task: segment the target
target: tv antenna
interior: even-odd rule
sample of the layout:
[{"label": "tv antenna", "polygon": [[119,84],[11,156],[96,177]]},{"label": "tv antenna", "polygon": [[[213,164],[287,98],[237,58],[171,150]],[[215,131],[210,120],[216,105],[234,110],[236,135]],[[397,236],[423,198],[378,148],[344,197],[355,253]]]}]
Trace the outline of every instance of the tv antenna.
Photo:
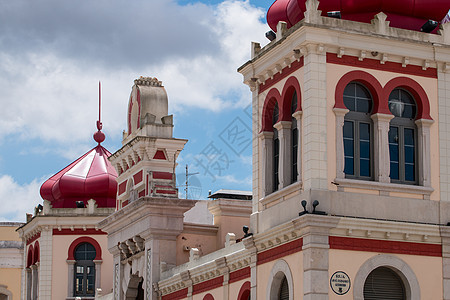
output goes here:
[{"label": "tv antenna", "polygon": [[185,183],[185,199],[188,199],[188,194],[189,180],[188,182],[189,176],[191,176],[199,174],[199,172],[191,173],[188,172],[188,166],[186,163]]}]

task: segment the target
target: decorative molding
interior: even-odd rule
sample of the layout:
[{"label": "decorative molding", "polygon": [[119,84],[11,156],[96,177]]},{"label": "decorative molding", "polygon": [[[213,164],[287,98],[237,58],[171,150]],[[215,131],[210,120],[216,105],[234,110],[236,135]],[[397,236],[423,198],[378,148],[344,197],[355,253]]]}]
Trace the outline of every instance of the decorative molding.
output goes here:
[{"label": "decorative molding", "polygon": [[338,54],[331,53],[327,53],[327,63],[337,64],[376,70],[386,71],[404,74],[412,75],[437,79],[437,68],[430,68],[428,64],[426,69],[423,68],[423,65],[409,65],[409,58],[404,58],[402,63],[392,62],[388,61],[388,57],[385,52],[380,60],[375,59],[367,58],[360,60],[360,57],[345,55],[339,58]]},{"label": "decorative molding", "polygon": [[262,252],[257,253],[257,264],[260,265],[286,256],[294,253],[302,251],[303,242],[302,238],[289,242],[284,244]]},{"label": "decorative molding", "polygon": [[[344,237],[330,236],[329,241],[330,249],[348,250],[370,252],[417,255],[424,256],[442,257],[442,246],[439,244],[415,243],[411,242],[406,242],[392,241],[369,239],[356,238]],[[389,231],[386,234],[386,238],[388,238]]]},{"label": "decorative molding", "polygon": [[287,77],[294,72],[298,70],[303,67],[304,63],[304,61],[303,56],[298,59],[299,60],[294,60],[290,65],[290,67],[286,66],[280,71],[269,78],[263,81],[259,86],[259,94],[270,88],[277,83]]}]

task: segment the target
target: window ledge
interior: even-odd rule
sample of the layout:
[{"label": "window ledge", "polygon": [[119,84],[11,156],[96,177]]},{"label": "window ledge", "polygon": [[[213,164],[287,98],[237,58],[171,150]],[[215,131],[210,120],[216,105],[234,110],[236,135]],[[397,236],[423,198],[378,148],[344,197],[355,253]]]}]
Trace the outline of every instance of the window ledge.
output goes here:
[{"label": "window ledge", "polygon": [[414,194],[420,194],[425,196],[429,196],[435,190],[431,187],[413,185],[393,183],[385,183],[373,181],[368,181],[362,180],[337,178],[333,181],[339,185],[339,187],[357,188],[362,189],[377,190],[385,192],[396,192]]},{"label": "window ledge", "polygon": [[270,204],[275,201],[278,200],[283,201],[285,196],[293,192],[302,188],[302,183],[303,182],[299,181],[289,185],[284,188],[274,192],[270,194],[259,200],[262,205],[266,208],[266,205]]}]

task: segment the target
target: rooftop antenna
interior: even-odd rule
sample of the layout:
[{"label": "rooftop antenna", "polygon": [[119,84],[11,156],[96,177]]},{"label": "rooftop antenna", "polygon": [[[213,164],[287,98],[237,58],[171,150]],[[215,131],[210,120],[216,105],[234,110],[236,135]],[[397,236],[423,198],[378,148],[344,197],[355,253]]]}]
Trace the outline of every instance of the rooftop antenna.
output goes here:
[{"label": "rooftop antenna", "polygon": [[105,140],[105,136],[103,132],[101,132],[102,127],[101,118],[101,83],[99,80],[99,115],[97,123],[96,123],[98,131],[94,134],[94,140],[99,144]]},{"label": "rooftop antenna", "polygon": [[186,167],[185,184],[185,199],[188,199],[188,180],[189,176],[196,175],[200,173],[198,172],[192,173],[188,173],[188,166],[186,163]]}]

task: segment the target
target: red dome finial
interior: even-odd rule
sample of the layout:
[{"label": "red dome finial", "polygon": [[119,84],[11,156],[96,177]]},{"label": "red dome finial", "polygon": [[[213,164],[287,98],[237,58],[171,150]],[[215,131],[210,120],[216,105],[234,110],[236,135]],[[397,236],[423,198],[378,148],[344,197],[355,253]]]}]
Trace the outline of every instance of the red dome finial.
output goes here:
[{"label": "red dome finial", "polygon": [[105,135],[102,131],[101,133],[102,126],[101,119],[101,83],[99,80],[99,117],[97,123],[96,122],[98,131],[93,135],[95,141],[99,143],[98,144],[102,143],[105,139]]}]

